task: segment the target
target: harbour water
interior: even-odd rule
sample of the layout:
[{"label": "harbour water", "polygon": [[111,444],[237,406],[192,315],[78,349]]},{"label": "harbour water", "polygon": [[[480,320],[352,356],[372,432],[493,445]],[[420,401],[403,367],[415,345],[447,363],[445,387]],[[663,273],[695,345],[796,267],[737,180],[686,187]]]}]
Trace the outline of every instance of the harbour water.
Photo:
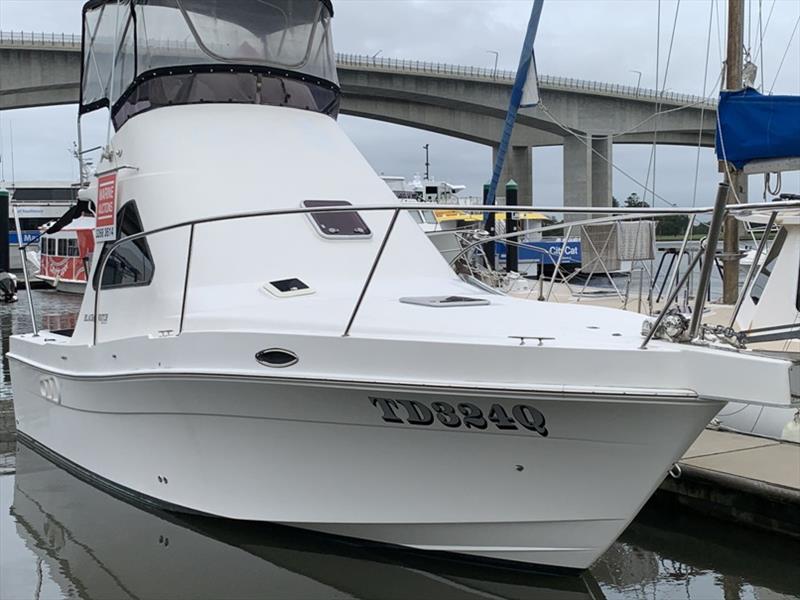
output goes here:
[{"label": "harbour water", "polygon": [[[578,599],[786,600],[800,597],[799,542],[695,515],[668,503],[657,495],[603,557],[582,577],[565,577],[455,563],[426,556],[350,544],[286,528],[151,512],[109,495],[51,463],[14,439],[13,401],[7,362],[4,356],[0,389],[0,596],[3,600],[75,598],[104,600],[114,598],[273,598],[277,599],[382,598],[447,599],[451,598]],[[34,290],[41,325],[54,329],[71,327],[79,307],[79,297]],[[24,290],[17,305],[0,306],[3,354],[7,351],[9,334],[30,330]]]}]

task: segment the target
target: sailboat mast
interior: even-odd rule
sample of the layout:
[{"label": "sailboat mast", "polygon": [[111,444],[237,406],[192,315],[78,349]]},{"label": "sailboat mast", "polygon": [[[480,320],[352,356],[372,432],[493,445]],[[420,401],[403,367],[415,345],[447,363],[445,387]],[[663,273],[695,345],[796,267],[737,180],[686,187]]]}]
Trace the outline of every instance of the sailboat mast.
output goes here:
[{"label": "sailboat mast", "polygon": [[[743,87],[743,37],[745,0],[728,0],[728,28],[725,87],[728,91],[738,90]],[[723,303],[734,304],[737,300],[739,292],[739,272],[740,268],[739,247],[739,222],[730,214],[724,222]],[[722,165],[723,172],[729,174],[731,195],[728,200],[729,204],[735,203],[737,197],[743,202],[747,202],[747,176],[731,165]]]}]

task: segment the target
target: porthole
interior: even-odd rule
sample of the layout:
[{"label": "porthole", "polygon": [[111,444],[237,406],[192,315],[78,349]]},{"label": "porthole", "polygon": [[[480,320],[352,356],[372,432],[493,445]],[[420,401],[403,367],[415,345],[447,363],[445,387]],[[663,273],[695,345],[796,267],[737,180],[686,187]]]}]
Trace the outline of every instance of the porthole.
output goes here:
[{"label": "porthole", "polygon": [[265,366],[276,368],[282,368],[289,367],[297,363],[300,360],[296,354],[288,350],[277,348],[272,348],[259,351],[255,356],[257,362]]}]

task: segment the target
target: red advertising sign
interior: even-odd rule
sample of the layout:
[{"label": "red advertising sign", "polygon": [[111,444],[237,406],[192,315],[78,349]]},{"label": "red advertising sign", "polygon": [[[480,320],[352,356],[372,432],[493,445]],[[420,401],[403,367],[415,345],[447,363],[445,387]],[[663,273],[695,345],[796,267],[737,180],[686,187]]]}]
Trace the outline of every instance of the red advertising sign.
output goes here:
[{"label": "red advertising sign", "polygon": [[95,238],[96,241],[112,241],[116,239],[116,191],[117,177],[115,172],[98,178],[98,187]]}]

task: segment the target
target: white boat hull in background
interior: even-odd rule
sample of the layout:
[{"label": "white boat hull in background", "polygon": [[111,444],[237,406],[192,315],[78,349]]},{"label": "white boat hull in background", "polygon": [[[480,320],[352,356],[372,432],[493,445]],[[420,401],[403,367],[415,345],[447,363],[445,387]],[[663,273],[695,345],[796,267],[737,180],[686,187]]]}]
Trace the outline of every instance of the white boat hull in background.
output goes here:
[{"label": "white boat hull in background", "polygon": [[[149,376],[118,378],[61,378],[55,402],[42,397],[41,382],[48,374],[28,365],[12,360],[20,433],[115,485],[175,507],[233,519],[277,522],[317,531],[411,547],[585,570],[617,537],[662,480],[666,468],[679,458],[722,404],[698,399],[614,397],[446,391],[433,392],[399,386],[395,389],[374,385],[279,381],[248,377]],[[438,420],[427,426],[385,422],[374,397],[395,398],[425,404],[471,402],[487,415],[495,402],[510,411],[515,404],[529,404],[547,416],[548,436],[521,428],[503,432],[490,422],[485,430],[446,427]]]}]

